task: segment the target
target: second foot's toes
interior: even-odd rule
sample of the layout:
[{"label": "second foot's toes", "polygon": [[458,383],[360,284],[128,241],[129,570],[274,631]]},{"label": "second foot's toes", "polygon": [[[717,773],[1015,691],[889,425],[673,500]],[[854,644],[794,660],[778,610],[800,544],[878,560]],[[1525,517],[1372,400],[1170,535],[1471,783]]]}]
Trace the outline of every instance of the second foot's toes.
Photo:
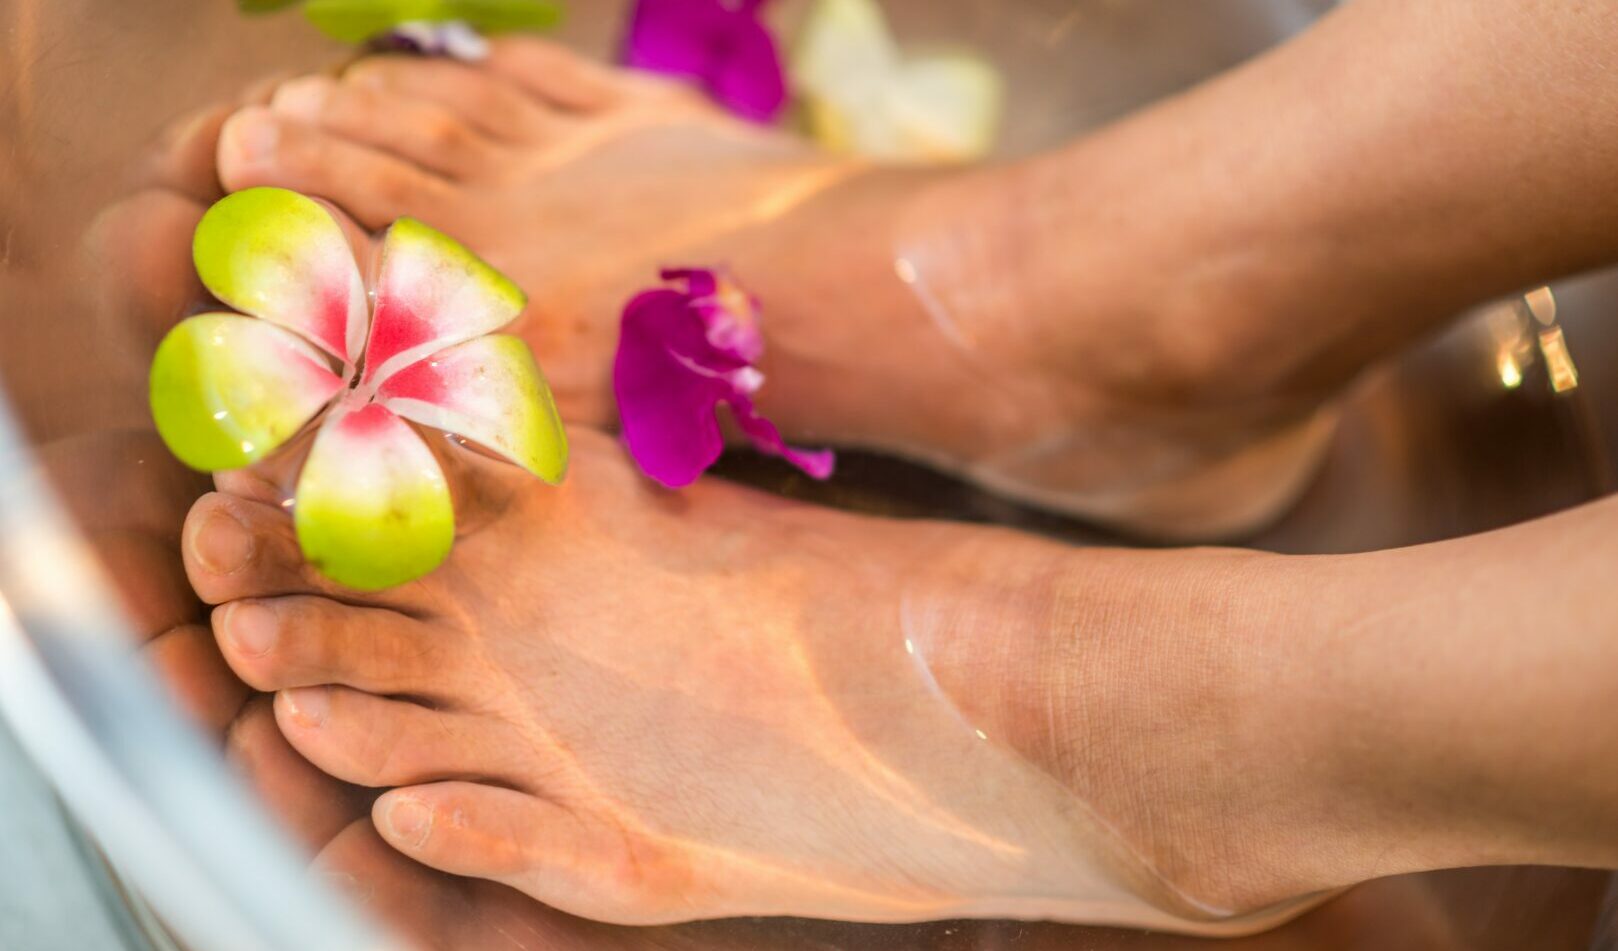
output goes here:
[{"label": "second foot's toes", "polygon": [[614,106],[634,91],[634,84],[628,80],[628,74],[605,65],[557,43],[531,37],[512,37],[494,40],[486,67],[491,73],[508,78],[531,95],[561,110],[578,113],[594,113]]},{"label": "second foot's toes", "polygon": [[405,215],[432,221],[440,208],[448,207],[456,192],[450,181],[407,160],[264,107],[253,106],[236,112],[224,125],[219,145],[218,162],[220,180],[230,192],[258,186],[282,187],[333,201],[369,228],[378,229]]},{"label": "second foot's toes", "polygon": [[410,701],[386,698],[343,687],[325,686],[289,689],[276,694],[275,709],[278,724],[291,746],[323,771],[346,782],[369,787],[388,787],[451,779],[475,778],[516,785],[528,741],[498,720],[467,713],[432,709]]},{"label": "second foot's toes", "polygon": [[145,648],[145,656],[163,683],[186,711],[211,734],[222,735],[248,699],[250,691],[227,667],[207,628],[199,624],[186,624],[168,631],[153,639]]},{"label": "second foot's toes", "polygon": [[454,115],[492,141],[522,145],[544,143],[570,128],[570,119],[511,80],[490,71],[444,60],[387,56],[365,59],[348,68],[339,82],[359,96],[365,90],[390,97],[434,104]]},{"label": "second foot's toes", "polygon": [[270,107],[274,112],[453,179],[471,179],[487,174],[501,163],[504,148],[445,105],[429,100],[401,94],[369,83],[341,82],[326,76],[310,76],[287,82],[277,91]]},{"label": "second foot's toes", "polygon": [[243,681],[262,691],[273,692],[298,687],[337,684],[377,694],[405,694],[431,699],[444,698],[465,686],[458,661],[468,649],[455,631],[384,608],[360,607],[321,597],[295,596],[232,601],[214,610],[212,628],[227,662]]},{"label": "second foot's toes", "polygon": [[231,724],[226,735],[226,756],[258,795],[263,805],[306,845],[317,850],[348,825],[368,812],[374,793],[346,784],[321,772],[290,746],[277,725],[271,697],[260,695],[252,698]]}]

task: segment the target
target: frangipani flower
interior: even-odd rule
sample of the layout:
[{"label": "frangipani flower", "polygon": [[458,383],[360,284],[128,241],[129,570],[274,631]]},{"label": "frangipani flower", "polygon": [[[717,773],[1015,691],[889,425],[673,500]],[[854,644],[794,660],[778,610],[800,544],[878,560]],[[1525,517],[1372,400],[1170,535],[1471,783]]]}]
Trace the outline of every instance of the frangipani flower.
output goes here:
[{"label": "frangipani flower", "polygon": [[690,77],[701,83],[717,101],[739,116],[760,122],[772,121],[786,102],[786,83],[775,40],[758,16],[764,0],[638,0],[627,35],[625,59],[628,65],[655,72]]},{"label": "frangipani flower", "polygon": [[905,58],[898,47],[876,0],[819,0],[810,13],[793,56],[792,69],[795,88],[805,102],[810,131],[819,142],[833,150],[891,161],[958,161],[981,157],[992,148],[1001,110],[1002,82],[993,67],[978,57],[961,53]]},{"label": "frangipani flower", "polygon": [[716,412],[719,403],[728,404],[740,429],[759,451],[781,456],[817,480],[830,477],[835,463],[831,451],[803,451],[787,446],[775,426],[756,412],[751,397],[765,381],[754,365],[764,351],[754,299],[708,269],[665,270],[660,277],[676,286],[646,290],[632,299],[624,310],[613,378],[624,439],[633,458],[646,474],[671,489],[691,484],[719,458],[725,445]]},{"label": "frangipani flower", "polygon": [[160,342],[150,374],[151,409],[161,437],[181,461],[204,472],[234,469],[260,462],[326,410],[295,486],[294,523],[303,555],[328,577],[356,589],[375,590],[403,583],[436,569],[450,551],[456,526],[448,484],[434,454],[405,420],[457,434],[513,461],[553,485],[565,475],[566,439],[547,386],[527,346],[517,337],[492,334],[520,314],[526,298],[515,285],[455,241],[411,218],[394,222],[383,241],[372,306],[343,229],[325,206],[284,189],[257,188],[235,193],[212,206],[196,229],[193,251],[198,274],[210,293],[236,312],[208,312],[182,321]]}]

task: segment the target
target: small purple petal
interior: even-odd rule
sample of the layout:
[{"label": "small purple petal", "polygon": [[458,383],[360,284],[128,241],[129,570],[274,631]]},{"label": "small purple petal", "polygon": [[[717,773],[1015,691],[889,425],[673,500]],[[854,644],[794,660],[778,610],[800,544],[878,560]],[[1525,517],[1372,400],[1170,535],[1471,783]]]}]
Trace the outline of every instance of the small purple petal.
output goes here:
[{"label": "small purple petal", "polygon": [[709,88],[716,99],[736,115],[759,123],[769,123],[780,113],[787,100],[786,82],[774,40],[766,27],[759,21],[737,15],[735,28],[728,34],[723,55],[717,57],[707,78]]},{"label": "small purple petal", "polygon": [[779,114],[787,99],[786,82],[780,56],[773,37],[758,17],[763,0],[637,0],[625,45],[625,62],[630,66],[662,73],[689,77],[701,83],[717,100],[739,116],[760,122],[769,122]]},{"label": "small purple petal", "polygon": [[691,484],[718,459],[723,450],[723,437],[713,409],[733,390],[722,378],[693,372],[676,354],[677,350],[705,343],[700,317],[692,310],[686,296],[674,290],[651,290],[636,296],[624,309],[619,347],[614,362],[614,386],[624,438],[633,458],[647,475],[672,489]]},{"label": "small purple petal", "polygon": [[[756,336],[755,301],[709,271],[665,271],[664,278],[683,287],[648,290],[634,297],[624,309],[619,344],[614,366],[614,386],[625,441],[633,458],[646,474],[672,489],[692,483],[717,460],[723,450],[723,435],[715,412],[720,402],[730,405],[742,431],[759,451],[779,455],[817,479],[828,478],[835,459],[830,451],[801,451],[786,445],[775,425],[757,413],[750,395],[762,385],[763,376],[738,350],[714,341],[714,328],[743,326]],[[740,300],[748,314],[734,315],[725,305]],[[761,340],[753,350],[755,355],[762,350]]]},{"label": "small purple petal", "polygon": [[732,398],[728,401],[739,427],[757,449],[768,454],[778,455],[803,471],[814,479],[823,480],[830,478],[835,469],[835,454],[830,450],[800,450],[787,445],[775,425],[766,418],[757,414],[750,398],[741,396]]},{"label": "small purple petal", "polygon": [[429,22],[425,21],[408,21],[397,25],[391,30],[373,39],[370,44],[372,49],[382,52],[407,52],[430,56],[445,56],[466,62],[478,62],[486,59],[489,51],[488,43],[474,28],[462,21]]}]

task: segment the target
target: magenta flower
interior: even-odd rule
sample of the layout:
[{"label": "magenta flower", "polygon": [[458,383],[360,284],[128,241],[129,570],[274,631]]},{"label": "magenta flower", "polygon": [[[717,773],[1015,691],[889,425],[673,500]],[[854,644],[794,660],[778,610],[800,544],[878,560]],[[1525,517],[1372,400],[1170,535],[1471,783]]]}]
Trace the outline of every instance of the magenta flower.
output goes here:
[{"label": "magenta flower", "polygon": [[628,65],[655,72],[690,77],[701,83],[715,99],[737,115],[759,122],[773,121],[787,100],[784,70],[773,38],[757,14],[765,0],[638,0],[629,28],[625,56]]},{"label": "magenta flower", "polygon": [[765,380],[755,366],[765,347],[757,325],[757,301],[709,269],[663,270],[661,278],[677,286],[646,290],[632,299],[623,311],[620,338],[614,366],[614,386],[625,443],[642,472],[672,489],[691,484],[719,458],[725,446],[716,412],[720,402],[729,406],[740,429],[758,450],[782,457],[817,480],[830,477],[835,461],[832,451],[804,451],[787,446],[775,426],[756,412],[751,398]]}]

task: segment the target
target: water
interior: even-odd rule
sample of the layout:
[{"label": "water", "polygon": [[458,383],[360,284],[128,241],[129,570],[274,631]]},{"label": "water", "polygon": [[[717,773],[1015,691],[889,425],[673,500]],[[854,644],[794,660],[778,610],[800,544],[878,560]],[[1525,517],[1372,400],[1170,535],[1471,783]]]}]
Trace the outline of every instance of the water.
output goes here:
[{"label": "water", "polygon": [[[0,312],[0,379],[52,481],[94,543],[132,519],[163,542],[202,483],[161,469],[162,458],[122,434],[144,425],[144,366],[159,330],[197,299],[188,268],[154,233],[186,242],[185,203],[168,191],[130,195],[149,145],[165,124],[268,74],[322,69],[342,52],[310,37],[293,15],[246,23],[225,3],[12,0],[0,10]],[[1350,401],[1324,472],[1294,513],[1250,542],[1279,551],[1347,551],[1411,543],[1504,524],[1575,503],[1593,493],[1588,460],[1616,437],[1612,418],[1586,425],[1528,384],[1502,390],[1495,342],[1485,323],[1463,324],[1364,387]],[[254,846],[277,833],[250,813],[205,747],[160,703],[118,706],[150,695],[154,682],[119,654],[119,640],[80,638],[71,624],[0,634],[17,651],[62,638],[74,651],[41,651],[56,667],[33,687],[57,691],[66,708],[38,706],[16,726],[48,737],[76,712],[116,775],[135,778],[117,793],[131,813],[166,816],[143,840],[97,831],[130,882],[193,936],[228,926],[239,939],[217,947],[313,947],[295,935],[298,923],[334,937],[357,925],[326,903],[331,894],[300,892],[282,858],[305,847],[284,827],[277,847]],[[1192,6],[1099,0],[952,0],[946,3],[894,2],[895,23],[918,42],[966,40],[993,53],[1006,69],[1013,103],[1003,149],[1017,156],[1063,140],[1249,56],[1310,20],[1322,3],[1221,0]],[[731,949],[870,951],[1184,947],[1184,940],[1111,930],[991,921],[897,926],[746,920],[642,931],[584,924],[497,889],[476,888],[379,864],[372,882],[329,882],[380,923],[434,948]],[[1606,885],[1603,876],[1575,871],[1506,869],[1447,873],[1371,883],[1250,947],[1377,948],[1414,940],[1431,947],[1582,948]],[[990,497],[951,479],[877,455],[849,453],[835,483],[814,486],[773,463],[743,455],[724,463],[725,475],[800,497],[868,512],[1001,523],[1077,543],[1111,539],[1091,526]],[[845,702],[874,683],[893,698],[931,707],[934,741],[983,772],[1026,768],[1026,761],[941,684],[928,603],[914,601],[872,682],[842,684]],[[1048,818],[1072,802],[1049,781],[999,814],[978,804],[942,810],[919,795],[895,813],[993,855],[1039,856],[1058,836]],[[1555,287],[1560,317],[1594,399],[1610,406],[1618,374],[1606,358],[1618,281],[1599,275]],[[934,325],[968,356],[978,340],[936,285],[923,249],[895,248],[895,279],[913,286]],[[58,841],[12,862],[69,894],[99,880],[85,859]],[[600,54],[614,48],[622,4],[579,4],[563,38]],[[54,761],[52,777],[81,808],[103,814],[89,767]],[[1041,867],[1052,892],[1089,873],[1105,892],[1108,875],[1061,864],[1052,848]],[[189,879],[221,914],[207,920],[170,913],[189,897],[175,888]],[[502,500],[463,500],[462,534],[479,531]],[[448,464],[477,468],[487,460],[451,445],[434,447]],[[90,602],[108,593],[88,574],[63,602]],[[913,797],[875,762],[861,779]],[[881,715],[865,712],[849,728],[879,736]],[[336,797],[276,821],[301,826]],[[0,908],[23,890],[0,878]],[[1046,912],[1031,894],[1028,913]]]}]

